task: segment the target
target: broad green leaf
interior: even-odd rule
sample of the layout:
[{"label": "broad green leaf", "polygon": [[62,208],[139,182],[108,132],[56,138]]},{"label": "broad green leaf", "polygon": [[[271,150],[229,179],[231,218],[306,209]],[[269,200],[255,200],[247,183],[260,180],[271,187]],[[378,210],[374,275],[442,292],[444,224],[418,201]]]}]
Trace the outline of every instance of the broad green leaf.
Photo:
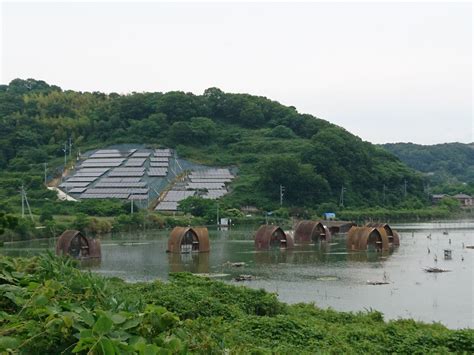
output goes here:
[{"label": "broad green leaf", "polygon": [[121,328],[125,330],[133,328],[137,326],[141,323],[141,319],[137,317],[137,318],[130,319],[125,322],[121,327]]},{"label": "broad green leaf", "polygon": [[0,292],[6,292],[8,291],[14,293],[22,293],[24,292],[23,288],[18,286],[7,284],[0,284]]},{"label": "broad green leaf", "polygon": [[113,321],[109,318],[105,316],[100,316],[99,318],[94,325],[92,331],[100,335],[104,335],[105,334],[111,330],[113,325]]},{"label": "broad green leaf", "polygon": [[65,314],[62,318],[64,323],[66,326],[66,327],[70,328],[73,324],[73,320],[70,316],[66,315]]},{"label": "broad green leaf", "polygon": [[113,314],[111,317],[112,320],[114,324],[120,324],[125,322],[127,318],[119,314]]},{"label": "broad green leaf", "polygon": [[39,283],[35,282],[29,282],[27,288],[28,290],[32,291],[37,289],[40,285]]},{"label": "broad green leaf", "polygon": [[80,338],[78,339],[81,339],[93,337],[93,333],[91,329],[85,329],[80,332],[78,337]]},{"label": "broad green leaf", "polygon": [[125,341],[131,337],[131,335],[125,331],[121,330],[115,330],[111,332],[110,331],[109,335],[111,338],[122,341]]},{"label": "broad green leaf", "polygon": [[87,325],[91,327],[93,326],[95,321],[93,315],[87,312],[88,311],[84,311],[79,314],[81,318]]},{"label": "broad green leaf", "polygon": [[0,336],[0,351],[7,351],[5,350],[10,349],[12,350],[16,348],[17,348],[20,343],[21,342],[17,339],[13,337],[2,336],[1,338]]},{"label": "broad green leaf", "polygon": [[75,353],[80,352],[84,350],[89,349],[96,343],[97,339],[92,337],[84,337],[79,341],[73,349],[72,352]]},{"label": "broad green leaf", "polygon": [[177,338],[176,337],[172,337],[172,338],[167,339],[166,343],[167,345],[166,347],[173,352],[176,352],[182,349],[182,345],[181,341]]},{"label": "broad green leaf", "polygon": [[141,355],[155,355],[158,353],[159,349],[160,348],[153,344],[137,343],[134,347],[139,353]]},{"label": "broad green leaf", "polygon": [[104,355],[114,355],[115,353],[114,347],[111,341],[107,338],[102,338],[99,343],[99,345]]},{"label": "broad green leaf", "polygon": [[42,306],[46,305],[49,301],[48,297],[42,293],[35,298],[34,303],[35,306]]},{"label": "broad green leaf", "polygon": [[22,272],[12,271],[11,274],[14,278],[19,279],[23,278],[26,275]]},{"label": "broad green leaf", "polygon": [[[146,344],[146,341],[143,337],[139,336],[132,336],[129,340],[129,344],[133,346],[138,346],[138,344]],[[137,349],[138,351],[138,348]]]},{"label": "broad green leaf", "polygon": [[154,355],[158,354],[159,349],[156,345],[152,344],[147,344],[144,349],[143,354],[144,355]]}]

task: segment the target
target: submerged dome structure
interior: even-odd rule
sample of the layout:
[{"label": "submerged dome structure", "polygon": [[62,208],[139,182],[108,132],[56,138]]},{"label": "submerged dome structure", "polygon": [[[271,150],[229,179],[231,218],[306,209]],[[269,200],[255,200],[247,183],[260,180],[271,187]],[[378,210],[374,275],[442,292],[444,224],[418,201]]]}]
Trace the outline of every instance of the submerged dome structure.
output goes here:
[{"label": "submerged dome structure", "polygon": [[331,233],[328,227],[321,222],[307,220],[303,220],[298,222],[295,228],[294,235],[294,239],[295,243],[307,244],[308,243],[313,243],[321,241],[328,241],[331,237]]},{"label": "submerged dome structure", "polygon": [[171,231],[168,243],[168,248],[167,252],[172,253],[206,252],[210,252],[210,246],[208,229],[205,227],[176,227]]},{"label": "submerged dome structure", "polygon": [[389,249],[389,244],[387,235],[378,228],[370,227],[364,226],[366,227],[352,227],[349,231],[347,237],[347,246],[348,250],[369,250],[384,251]]},{"label": "submerged dome structure", "polygon": [[69,256],[78,259],[101,258],[101,248],[99,240],[86,237],[80,231],[76,230],[65,230],[58,239],[56,243],[56,254],[60,256]]},{"label": "submerged dome structure", "polygon": [[372,222],[365,225],[368,227],[372,227],[377,228],[381,231],[379,232],[386,234],[389,244],[391,247],[400,245],[400,239],[398,233],[393,229],[386,223],[378,223]]},{"label": "submerged dome structure", "polygon": [[294,242],[292,238],[283,231],[283,229],[278,226],[270,225],[261,225],[257,231],[255,237],[255,247],[260,250],[265,249],[275,248],[290,249],[294,247]]}]

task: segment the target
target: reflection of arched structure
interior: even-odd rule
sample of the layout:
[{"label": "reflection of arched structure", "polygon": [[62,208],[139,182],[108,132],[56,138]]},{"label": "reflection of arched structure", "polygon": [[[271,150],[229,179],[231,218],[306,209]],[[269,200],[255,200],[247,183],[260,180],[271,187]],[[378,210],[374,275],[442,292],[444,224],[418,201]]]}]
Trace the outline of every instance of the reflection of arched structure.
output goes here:
[{"label": "reflection of arched structure", "polygon": [[365,263],[370,262],[379,262],[384,259],[388,258],[391,254],[391,252],[389,251],[383,251],[376,253],[368,253],[363,251],[361,252],[353,252],[347,253],[346,257],[345,255],[347,261],[354,262],[361,262]]},{"label": "reflection of arched structure", "polygon": [[393,245],[395,246],[399,246],[400,244],[400,239],[399,235],[397,231],[393,230]]},{"label": "reflection of arched structure", "polygon": [[101,253],[100,244],[98,240],[85,237],[80,231],[74,230],[65,230],[62,234],[58,239],[56,243],[56,255],[67,255],[77,259],[96,258],[101,258]]},{"label": "reflection of arched structure", "polygon": [[327,226],[320,222],[306,220],[298,222],[295,228],[294,237],[294,241],[297,243],[310,243],[322,241],[327,241],[331,238],[331,234]]},{"label": "reflection of arched structure", "polygon": [[258,249],[281,248],[293,248],[294,244],[293,239],[284,232],[280,227],[271,225],[262,225],[257,231],[255,237],[255,247]]},{"label": "reflection of arched structure", "polygon": [[169,267],[169,271],[172,272],[185,272],[183,271],[194,273],[209,273],[209,253],[197,253],[185,254],[171,253],[168,255]]},{"label": "reflection of arched structure", "polygon": [[209,252],[210,248],[209,243],[209,236],[207,228],[203,227],[175,227],[171,232],[168,242],[168,252],[173,253],[205,252]]},{"label": "reflection of arched structure", "polygon": [[353,227],[348,231],[347,242],[347,246],[348,250],[361,250],[374,249],[378,251],[387,250],[389,249],[389,244],[388,239],[386,234],[380,230],[376,228],[368,227]]},{"label": "reflection of arched structure", "polygon": [[382,229],[381,233],[385,233],[388,239],[389,245],[392,246],[399,246],[400,244],[399,236],[397,232],[390,227],[387,223],[378,223],[373,222],[365,224],[367,225],[365,226],[370,227]]}]

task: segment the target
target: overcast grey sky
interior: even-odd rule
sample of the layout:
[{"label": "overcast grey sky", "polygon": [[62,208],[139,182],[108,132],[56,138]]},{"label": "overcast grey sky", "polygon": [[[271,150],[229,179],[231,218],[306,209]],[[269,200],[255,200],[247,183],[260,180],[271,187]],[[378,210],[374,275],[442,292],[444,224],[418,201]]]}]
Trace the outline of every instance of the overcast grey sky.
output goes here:
[{"label": "overcast grey sky", "polygon": [[1,45],[1,84],[18,77],[41,79],[66,89],[125,93],[135,91],[162,91],[179,90],[201,94],[207,87],[218,87],[227,92],[244,92],[267,97],[342,126],[366,140],[376,143],[407,141],[424,144],[458,141],[473,142],[472,93],[472,10],[470,3],[274,3],[202,3],[35,3],[2,2],[1,12],[2,30]]}]

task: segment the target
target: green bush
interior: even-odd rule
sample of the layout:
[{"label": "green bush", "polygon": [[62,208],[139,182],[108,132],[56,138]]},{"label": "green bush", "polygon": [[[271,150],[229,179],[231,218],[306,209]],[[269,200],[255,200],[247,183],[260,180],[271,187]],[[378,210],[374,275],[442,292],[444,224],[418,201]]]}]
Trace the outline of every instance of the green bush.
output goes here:
[{"label": "green bush", "polygon": [[450,330],[439,324],[426,324],[412,320],[384,321],[381,313],[375,311],[354,313],[325,310],[309,304],[286,305],[278,301],[276,295],[264,291],[234,286],[185,273],[171,274],[169,282],[127,283],[115,278],[111,279],[77,269],[75,262],[70,259],[60,259],[49,254],[27,259],[0,257],[0,352],[15,353],[174,354],[197,353],[296,353],[301,354],[324,353],[396,353],[407,354],[442,353],[474,353],[474,329]]}]

